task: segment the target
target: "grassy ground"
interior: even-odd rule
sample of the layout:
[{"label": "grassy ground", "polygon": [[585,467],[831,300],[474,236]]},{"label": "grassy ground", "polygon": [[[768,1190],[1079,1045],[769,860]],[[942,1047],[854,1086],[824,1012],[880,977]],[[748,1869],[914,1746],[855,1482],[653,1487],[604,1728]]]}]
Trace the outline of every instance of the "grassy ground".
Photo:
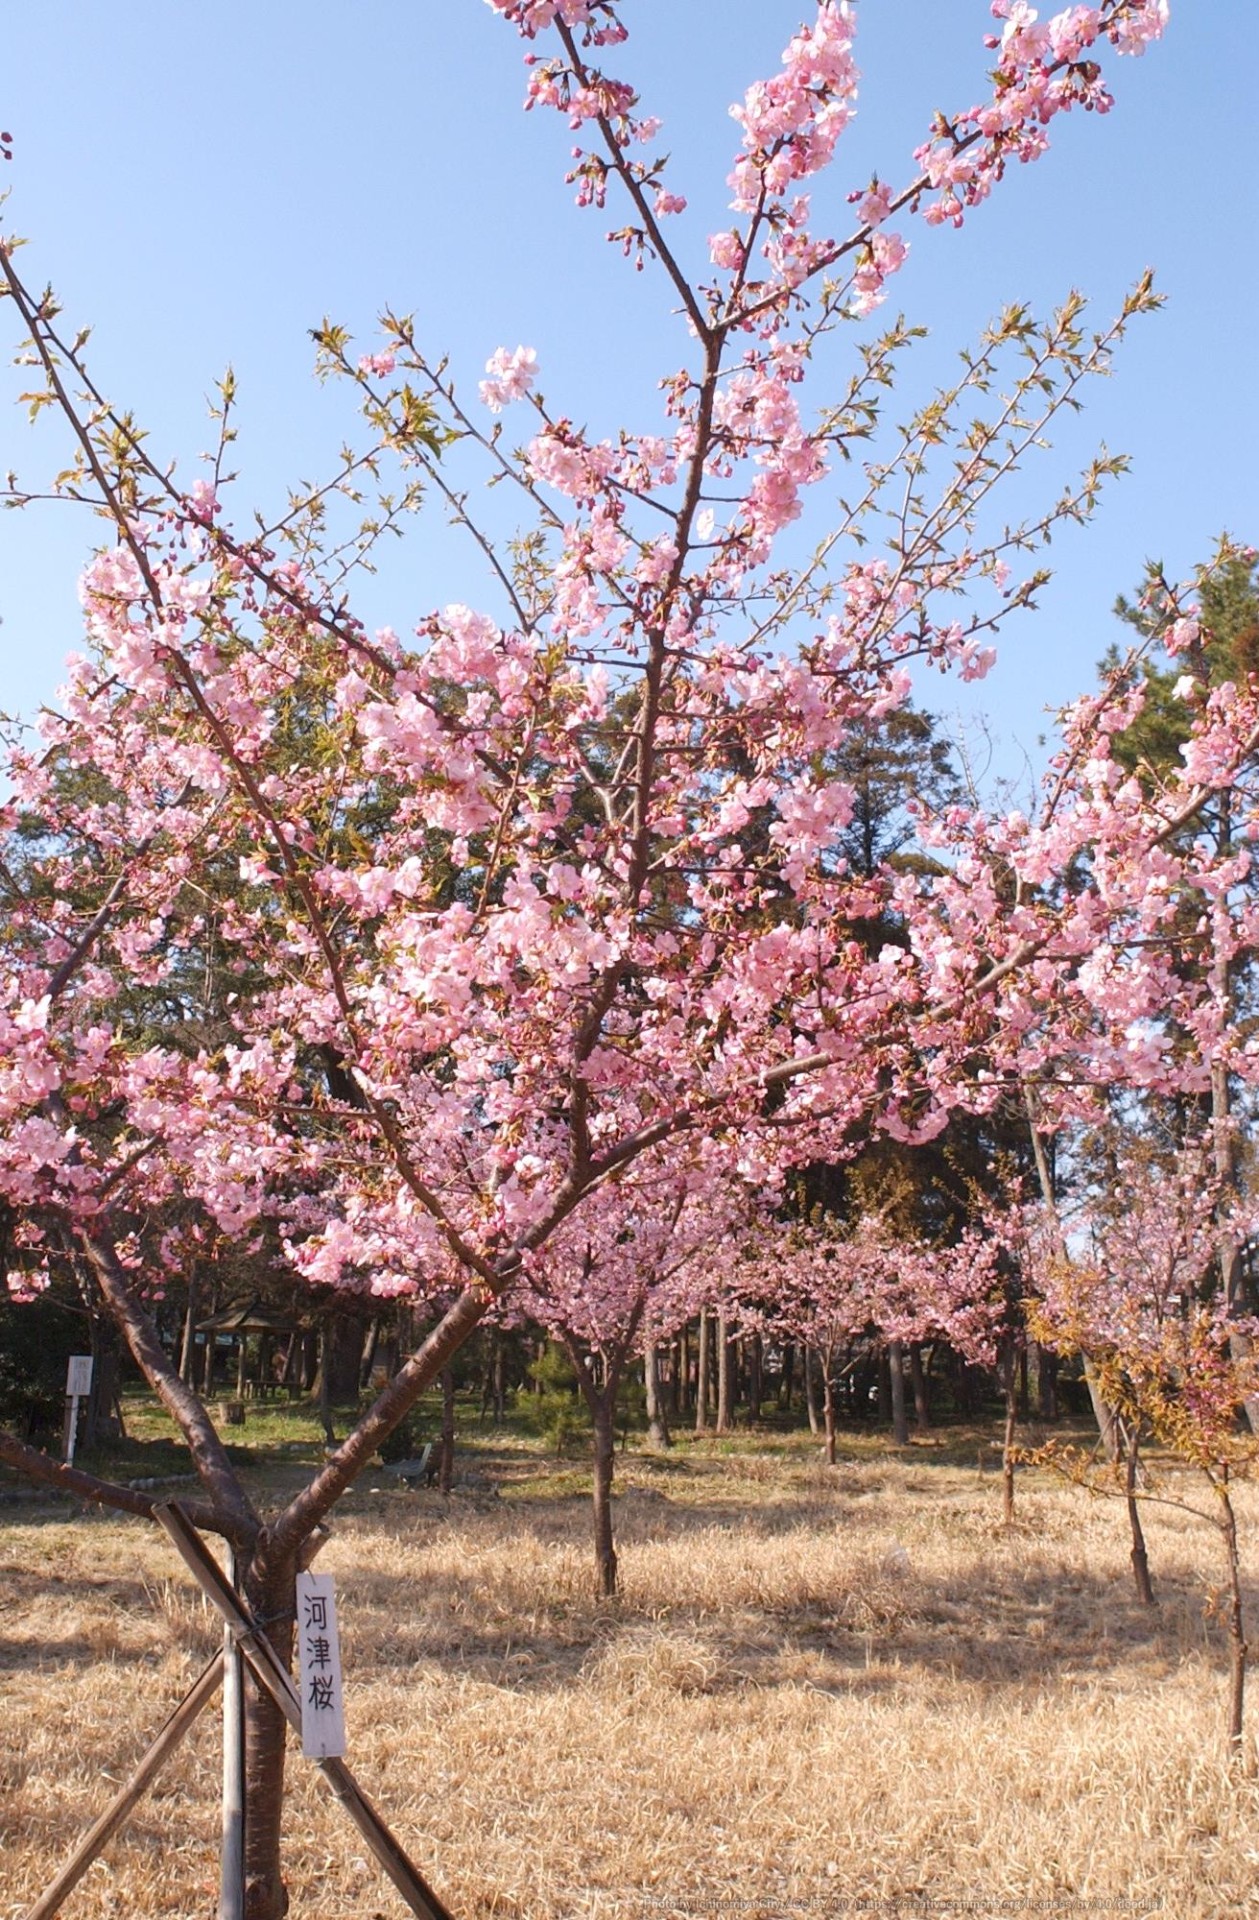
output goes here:
[{"label": "grassy ground", "polygon": [[[1223,1652],[1206,1608],[1216,1540],[1205,1527],[1168,1508],[1150,1509],[1147,1525],[1160,1607],[1151,1614],[1132,1595],[1122,1508],[1030,1472],[1020,1479],[1017,1524],[1006,1532],[986,1433],[896,1451],[875,1440],[848,1440],[831,1471],[804,1438],[685,1443],[660,1459],[628,1453],[618,1464],[617,1526],[625,1591],[615,1604],[593,1600],[585,1475],[518,1436],[466,1436],[455,1493],[406,1492],[370,1474],[345,1504],[319,1566],[338,1575],[352,1766],[459,1918],[613,1916],[620,1920],[735,1910],[748,1917],[873,1912],[997,1914],[1160,1911],[1181,1920],[1251,1914],[1259,1901],[1259,1792],[1224,1766]],[[2,1681],[0,1920],[16,1920],[114,1788],[217,1639],[215,1626],[157,1530],[60,1506],[0,1509],[0,1657]],[[211,1715],[66,1906],[67,1920],[212,1914],[218,1754]],[[323,1783],[292,1756],[289,1859],[294,1920],[403,1914]],[[258,1481],[287,1484],[317,1445],[306,1415],[250,1415]],[[1259,1523],[1259,1498],[1239,1495],[1247,1534]]]}]

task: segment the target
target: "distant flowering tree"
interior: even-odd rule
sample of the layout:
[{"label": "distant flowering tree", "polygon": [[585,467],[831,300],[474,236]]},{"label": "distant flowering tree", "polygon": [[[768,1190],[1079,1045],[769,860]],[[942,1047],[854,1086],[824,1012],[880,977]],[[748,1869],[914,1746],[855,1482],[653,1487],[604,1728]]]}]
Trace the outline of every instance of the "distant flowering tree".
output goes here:
[{"label": "distant flowering tree", "polygon": [[[1228,1740],[1232,1756],[1253,1772],[1253,1751],[1244,1740],[1244,1693],[1248,1652],[1233,1480],[1254,1465],[1255,1441],[1241,1426],[1241,1414],[1259,1382],[1252,1344],[1258,1323],[1249,1315],[1239,1323],[1226,1287],[1220,1284],[1217,1258],[1222,1199],[1215,1180],[1212,1138],[1188,1139],[1171,1152],[1141,1138],[1122,1141],[1123,1161],[1115,1161],[1113,1135],[1105,1179],[1073,1209],[1067,1242],[1057,1227],[1033,1226],[1027,1241],[1036,1334],[1062,1353],[1087,1353],[1097,1370],[1103,1394],[1127,1433],[1122,1491],[1132,1509],[1139,1500],[1157,1500],[1196,1514],[1217,1530],[1225,1569],[1221,1614],[1229,1644]],[[1137,1473],[1138,1447],[1149,1439],[1198,1477],[1212,1499],[1205,1513],[1177,1477]],[[1115,1485],[1073,1450],[1050,1447],[1042,1455],[1090,1484]],[[1255,1202],[1224,1201],[1230,1231],[1243,1243],[1253,1234]],[[1144,1597],[1152,1599],[1140,1532],[1134,1538],[1134,1565]]]},{"label": "distant flowering tree", "polygon": [[[817,227],[806,188],[828,168],[855,106],[854,9],[824,0],[739,107],[731,223],[692,270],[666,234],[682,209],[634,87],[598,64],[627,34],[612,0],[493,0],[529,43],[529,104],[558,110],[582,138],[570,174],[583,205],[620,190],[629,215],[612,236],[636,264],[658,267],[683,316],[686,362],[664,380],[664,414],[596,440],[545,401],[532,348],[499,349],[471,406],[397,315],[365,355],[332,323],[319,330],[320,367],[357,387],[368,432],[327,486],[298,493],[278,519],[241,528],[225,507],[236,392],[221,388],[219,449],[204,477],[185,485],[96,386],[52,296],[29,291],[7,238],[0,259],[35,410],[60,413],[72,446],[53,490],[96,506],[111,539],[82,581],[87,646],[38,745],[16,750],[0,822],[0,1194],[23,1222],[14,1290],[36,1291],[59,1258],[82,1260],[150,1383],[186,1436],[204,1491],[194,1517],[234,1543],[245,1597],[289,1653],[294,1571],[313,1530],[475,1325],[613,1182],[707,1141],[711,1167],[756,1185],[872,1126],[910,1142],[937,1134],[954,1104],[986,1102],[1026,1035],[1019,995],[1083,994],[1089,953],[1104,1004],[1159,858],[1161,828],[1110,778],[1038,827],[954,813],[941,832],[974,847],[947,884],[848,873],[833,846],[853,807],[848,783],[827,773],[849,733],[904,704],[916,660],[976,678],[992,665],[992,635],[1038,586],[1009,572],[1064,517],[1082,517],[1118,461],[1099,461],[1043,516],[983,533],[984,504],[1154,297],[1142,284],[1109,332],[1088,335],[1075,298],[1044,326],[1011,308],[801,562],[779,543],[835,462],[873,434],[909,328],[861,338],[845,389],[814,397],[806,383],[815,346],[842,321],[873,310],[909,249],[893,218],[960,224],[1016,160],[1036,158],[1058,113],[1110,106],[1102,63],[1159,37],[1165,0],[1106,0],[1040,21],[1026,4],[997,0],[992,85],[978,107],[936,119],[903,184],[859,183],[846,236]],[[466,1282],[434,1330],[305,1488],[264,1516],[157,1336],[139,1227],[178,1205],[233,1240],[267,1226],[293,1276],[388,1294]],[[425,494],[437,494],[483,550],[497,611],[451,606],[422,615],[410,640],[366,631],[350,607],[351,568]],[[285,1725],[268,1701],[251,1692],[247,1735],[249,1920],[284,1912],[279,1846]],[[1189,818],[1201,783],[1230,779],[1248,697],[1216,691],[1196,715],[1179,808]],[[1088,885],[1006,908],[985,860],[993,852],[1040,887],[1097,844]],[[146,1497],[61,1468],[7,1435],[0,1457],[107,1504],[146,1511]],[[500,549],[469,506],[470,463],[517,499],[526,528]],[[1098,1072],[1138,1059],[1139,994]],[[206,1042],[191,1013],[212,974],[226,1025]],[[511,452],[493,416],[512,405],[532,411],[527,444]],[[1067,757],[1091,769],[1098,712],[1077,718]],[[892,911],[911,932],[907,945],[860,938]],[[363,520],[341,533],[335,511],[375,488]]]},{"label": "distant flowering tree", "polygon": [[593,1425],[593,1510],[598,1592],[606,1598],[618,1590],[611,1501],[615,1456],[615,1419],[618,1393],[631,1358],[646,1354],[720,1293],[720,1277],[737,1256],[738,1238],[751,1210],[750,1200],[730,1178],[715,1180],[701,1168],[654,1167],[640,1163],[632,1177],[599,1190],[530,1261],[511,1297],[514,1306],[561,1344],[571,1361]]},{"label": "distant flowering tree", "polygon": [[999,1273],[1000,1246],[986,1229],[970,1229],[952,1246],[936,1246],[898,1234],[881,1214],[868,1211],[846,1226],[818,1212],[807,1221],[766,1225],[746,1249],[733,1283],[743,1317],[756,1317],[775,1337],[795,1341],[819,1359],[822,1377],[825,1458],[829,1465],[836,1464],[835,1378],[845,1354],[859,1338],[886,1344],[939,1339],[971,1363],[992,1365],[997,1359],[1007,1307]]}]

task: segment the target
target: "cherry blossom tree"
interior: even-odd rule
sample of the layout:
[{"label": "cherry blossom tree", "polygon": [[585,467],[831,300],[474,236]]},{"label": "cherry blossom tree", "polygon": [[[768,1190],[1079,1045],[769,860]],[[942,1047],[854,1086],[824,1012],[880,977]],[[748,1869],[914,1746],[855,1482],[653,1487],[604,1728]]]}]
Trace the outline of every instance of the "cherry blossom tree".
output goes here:
[{"label": "cherry blossom tree", "polygon": [[797,1341],[820,1361],[823,1387],[824,1447],[827,1465],[836,1464],[835,1379],[844,1355],[857,1340],[873,1339],[882,1345],[939,1338],[972,1364],[995,1363],[1007,1312],[999,1269],[1001,1247],[986,1228],[968,1229],[953,1245],[935,1246],[896,1234],[885,1215],[869,1211],[845,1225],[818,1212],[806,1221],[764,1225],[739,1267],[736,1291],[743,1316],[756,1316],[775,1337]]},{"label": "cherry blossom tree", "polygon": [[632,1357],[647,1353],[715,1297],[714,1273],[727,1263],[717,1255],[746,1220],[752,1204],[734,1181],[706,1176],[703,1166],[680,1169],[639,1164],[631,1177],[603,1188],[562,1226],[531,1262],[512,1296],[513,1306],[564,1346],[592,1420],[593,1512],[598,1593],[608,1598],[618,1590],[611,1501],[615,1458],[615,1418],[618,1392]]},{"label": "cherry blossom tree", "polygon": [[[612,0],[492,0],[528,42],[529,104],[559,111],[582,138],[569,176],[587,207],[619,190],[629,213],[613,240],[660,274],[682,317],[685,363],[664,381],[664,415],[596,441],[543,398],[544,357],[521,345],[494,353],[475,403],[397,315],[361,356],[333,323],[319,330],[320,368],[357,389],[365,432],[332,479],[245,531],[227,509],[235,388],[220,390],[220,446],[203,478],[184,484],[93,380],[80,335],[18,273],[16,239],[0,242],[0,272],[31,376],[30,408],[60,413],[72,450],[52,489],[101,513],[109,540],[82,581],[87,653],[72,665],[61,708],[11,759],[0,940],[0,1193],[22,1221],[14,1290],[37,1291],[58,1259],[81,1259],[147,1379],[185,1435],[204,1491],[192,1517],[232,1541],[246,1600],[290,1653],[294,1572],[313,1532],[429,1380],[595,1197],[646,1159],[708,1149],[713,1170],[756,1185],[872,1126],[911,1142],[937,1133],[953,1104],[985,1100],[1007,1064],[993,1022],[1026,1041],[1019,994],[1083,993],[1136,923],[1164,841],[1140,806],[1104,783],[1040,826],[953,817],[944,829],[1042,879],[1096,844],[1090,889],[1001,913],[983,860],[960,861],[948,883],[850,875],[832,853],[853,795],[827,768],[850,731],[905,703],[914,661],[976,678],[991,666],[993,633],[1033,597],[1040,575],[1009,572],[1064,517],[1082,517],[1118,461],[1101,460],[1032,520],[982,532],[985,504],[1154,297],[1143,283],[1113,328],[1089,334],[1076,298],[1043,325],[1016,306],[994,322],[953,386],[903,429],[802,564],[781,544],[832,467],[873,432],[911,328],[861,338],[846,388],[812,397],[805,380],[821,339],[876,308],[910,248],[892,221],[961,225],[1017,160],[1038,158],[1059,113],[1110,107],[1104,66],[1161,35],[1166,0],[1105,0],[1040,21],[1023,0],[997,0],[993,82],[979,106],[937,118],[902,182],[857,183],[852,228],[836,239],[815,223],[809,199],[856,107],[855,10],[824,0],[738,108],[731,224],[692,271],[667,236],[682,205],[633,86],[602,67],[627,36]],[[450,1309],[311,1481],[277,1513],[262,1514],[157,1334],[138,1225],[179,1203],[238,1241],[266,1226],[293,1276],[388,1296],[464,1279]],[[351,610],[352,567],[426,494],[443,501],[484,553],[497,611],[455,605],[421,615],[411,639],[366,631]],[[284,1721],[256,1692],[248,1699],[248,1914],[266,1920],[285,1910],[279,1853]],[[204,1047],[154,1032],[127,997],[138,982],[183,1011],[188,973],[209,964],[241,983],[223,995],[231,1030]],[[1246,696],[1214,692],[1197,717],[1183,794],[1231,775]],[[515,495],[527,528],[511,549],[498,548],[472,509],[464,472],[475,467]],[[0,1436],[0,1456],[28,1473],[136,1512],[149,1503]],[[1129,962],[1119,1065],[1140,1065],[1141,992],[1162,983]],[[861,941],[892,904],[915,932],[908,948]],[[1087,766],[1102,711],[1080,718],[1067,753]],[[494,417],[523,407],[531,435],[513,452]],[[370,494],[365,515],[342,536],[329,517]]]}]

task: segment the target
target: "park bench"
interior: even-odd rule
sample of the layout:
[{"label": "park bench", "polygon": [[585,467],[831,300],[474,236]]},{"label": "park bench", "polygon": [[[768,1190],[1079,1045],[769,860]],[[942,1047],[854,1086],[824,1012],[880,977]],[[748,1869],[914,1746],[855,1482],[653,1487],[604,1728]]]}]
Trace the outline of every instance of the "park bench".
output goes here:
[{"label": "park bench", "polygon": [[418,1457],[386,1464],[382,1470],[408,1486],[419,1484],[430,1486],[436,1483],[438,1472],[437,1450],[433,1442],[425,1445]]}]

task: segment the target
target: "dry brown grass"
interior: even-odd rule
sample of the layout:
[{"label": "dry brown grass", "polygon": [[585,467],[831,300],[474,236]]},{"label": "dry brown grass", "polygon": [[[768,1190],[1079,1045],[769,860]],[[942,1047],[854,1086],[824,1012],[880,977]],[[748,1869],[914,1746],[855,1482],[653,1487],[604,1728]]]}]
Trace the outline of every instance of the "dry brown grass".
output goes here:
[{"label": "dry brown grass", "polygon": [[[1031,1475],[1021,1483],[1018,1526],[1001,1531],[997,1484],[923,1450],[850,1460],[829,1474],[802,1449],[745,1448],[626,1465],[617,1515],[625,1593],[615,1605],[592,1600],[586,1508],[573,1483],[526,1452],[504,1450],[456,1495],[357,1492],[320,1564],[338,1575],[349,1687],[351,1764],[461,1919],[605,1916],[634,1920],[735,1907],[745,1917],[872,1910],[977,1914],[1160,1909],[1177,1920],[1221,1920],[1259,1907],[1259,1792],[1223,1764],[1223,1655],[1202,1603],[1215,1540],[1180,1514],[1154,1509],[1147,1520],[1160,1608],[1151,1616],[1132,1597],[1121,1508]],[[138,1522],[23,1518],[0,1522],[0,1655],[4,1660],[0,1920],[17,1917],[130,1764],[217,1636],[162,1539]],[[65,1909],[68,1920],[212,1913],[218,1753],[208,1719]],[[403,1914],[322,1783],[293,1757],[289,1855],[295,1920]],[[1244,1490],[1243,1524],[1259,1525],[1259,1500]]]}]

